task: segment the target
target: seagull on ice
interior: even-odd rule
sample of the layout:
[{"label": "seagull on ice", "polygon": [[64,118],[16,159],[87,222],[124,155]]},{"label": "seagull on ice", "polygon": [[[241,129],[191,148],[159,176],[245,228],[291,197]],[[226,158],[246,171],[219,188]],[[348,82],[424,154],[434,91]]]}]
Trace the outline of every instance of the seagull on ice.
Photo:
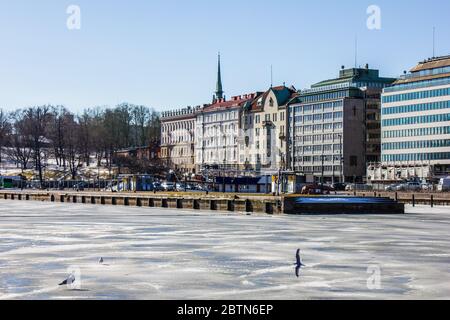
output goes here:
[{"label": "seagull on ice", "polygon": [[296,270],[295,270],[297,278],[299,277],[299,274],[301,267],[306,266],[301,262],[300,249],[298,249],[296,255]]},{"label": "seagull on ice", "polygon": [[75,281],[76,280],[74,275],[72,273],[68,278],[59,284],[59,286],[66,285],[70,285],[74,283]]},{"label": "seagull on ice", "polygon": [[102,257],[101,257],[99,261],[99,264],[103,264],[104,261]]}]

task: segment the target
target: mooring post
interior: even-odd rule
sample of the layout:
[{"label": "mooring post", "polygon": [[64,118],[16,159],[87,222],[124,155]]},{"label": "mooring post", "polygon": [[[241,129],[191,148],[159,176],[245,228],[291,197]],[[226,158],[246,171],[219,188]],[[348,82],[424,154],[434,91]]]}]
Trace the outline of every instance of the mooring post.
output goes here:
[{"label": "mooring post", "polygon": [[415,206],[415,196],[413,193],[412,198],[412,204],[414,208]]},{"label": "mooring post", "polygon": [[430,202],[431,207],[433,208],[434,206],[434,197],[435,196],[431,195]]}]

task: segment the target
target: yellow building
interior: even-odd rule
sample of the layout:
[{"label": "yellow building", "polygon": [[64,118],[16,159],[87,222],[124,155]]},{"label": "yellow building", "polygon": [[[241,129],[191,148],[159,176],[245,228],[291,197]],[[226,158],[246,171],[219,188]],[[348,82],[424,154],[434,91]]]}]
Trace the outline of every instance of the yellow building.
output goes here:
[{"label": "yellow building", "polygon": [[291,100],[297,96],[297,92],[294,87],[290,88],[284,86],[273,87],[264,93],[258,96],[242,113],[242,125],[244,137],[244,143],[241,144],[241,161],[244,163],[247,170],[255,170],[257,174],[261,174],[273,172],[282,169],[286,169],[287,157],[287,137],[288,119],[287,106]]}]

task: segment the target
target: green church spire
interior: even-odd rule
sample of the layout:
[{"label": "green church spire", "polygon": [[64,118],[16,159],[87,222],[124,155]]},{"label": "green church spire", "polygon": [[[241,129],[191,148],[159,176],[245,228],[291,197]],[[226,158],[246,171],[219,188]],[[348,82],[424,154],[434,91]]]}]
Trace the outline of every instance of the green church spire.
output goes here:
[{"label": "green church spire", "polygon": [[218,58],[218,75],[216,89],[215,95],[216,93],[216,99],[223,99],[223,91],[221,75],[221,64],[220,57],[220,53],[219,51]]}]

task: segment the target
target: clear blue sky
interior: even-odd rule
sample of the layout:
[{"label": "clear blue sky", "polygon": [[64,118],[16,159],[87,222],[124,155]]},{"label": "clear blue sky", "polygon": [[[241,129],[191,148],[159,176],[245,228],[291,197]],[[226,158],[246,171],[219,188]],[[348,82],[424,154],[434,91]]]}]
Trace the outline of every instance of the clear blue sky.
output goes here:
[{"label": "clear blue sky", "polygon": [[[215,87],[217,51],[221,51],[224,89],[228,96],[267,89],[270,84],[270,64],[274,65],[274,84],[292,84],[299,88],[305,88],[316,82],[336,76],[341,65],[354,66],[354,36],[359,38],[358,63],[380,69],[383,76],[397,76],[420,60],[432,56],[432,27],[436,27],[436,50],[439,55],[450,54],[450,0],[341,0],[317,0],[313,1],[291,0],[266,1],[240,0],[42,0],[0,0],[0,107],[11,109],[42,104],[62,104],[75,111],[98,105],[113,105],[123,102],[142,104],[161,110],[210,102]],[[371,3],[381,7],[382,30],[371,31],[366,28],[366,9]],[[66,27],[66,9],[71,3],[81,7],[81,30],[69,31]]]}]

